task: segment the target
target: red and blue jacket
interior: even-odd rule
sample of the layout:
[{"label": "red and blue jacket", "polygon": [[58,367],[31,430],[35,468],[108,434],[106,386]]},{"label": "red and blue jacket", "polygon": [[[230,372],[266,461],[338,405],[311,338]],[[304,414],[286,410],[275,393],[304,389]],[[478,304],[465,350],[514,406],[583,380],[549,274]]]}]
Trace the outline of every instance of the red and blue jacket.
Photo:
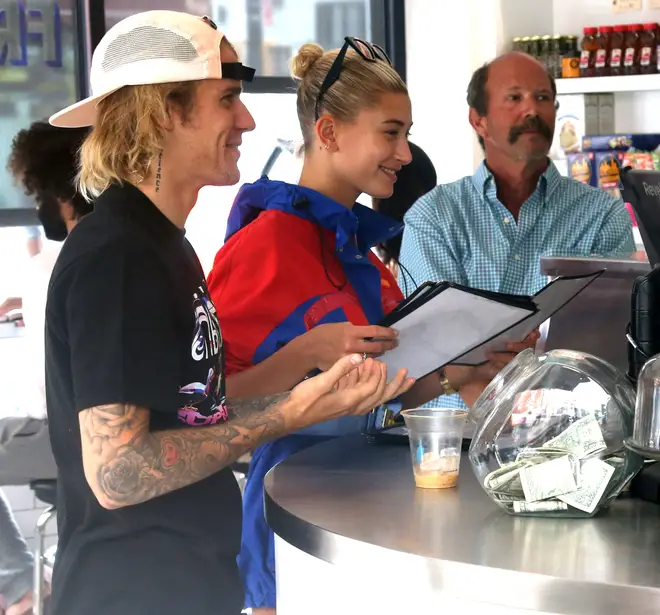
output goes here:
[{"label": "red and blue jacket", "polygon": [[[207,283],[217,311],[223,337],[227,375],[244,370],[264,360],[296,337],[323,323],[351,322],[356,325],[376,324],[404,298],[389,271],[371,251],[373,246],[402,232],[403,225],[358,203],[351,210],[316,191],[291,184],[263,178],[253,184],[246,184],[240,189],[229,216],[225,244],[217,254]],[[337,435],[361,431],[365,425],[365,417],[348,417],[304,431],[320,435]]]}]

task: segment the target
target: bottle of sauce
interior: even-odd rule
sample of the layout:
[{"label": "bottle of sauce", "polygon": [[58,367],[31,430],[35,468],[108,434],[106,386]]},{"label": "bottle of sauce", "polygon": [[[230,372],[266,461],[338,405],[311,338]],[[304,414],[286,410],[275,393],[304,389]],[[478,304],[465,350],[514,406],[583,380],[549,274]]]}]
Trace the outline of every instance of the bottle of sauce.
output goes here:
[{"label": "bottle of sauce", "polygon": [[609,76],[610,72],[608,63],[611,45],[611,37],[614,29],[610,26],[600,26],[598,34],[596,38],[596,43],[597,47],[595,61],[595,70],[596,76]]},{"label": "bottle of sauce", "polygon": [[634,75],[639,74],[639,67],[640,34],[643,30],[643,26],[640,24],[631,24],[626,32],[624,44],[625,44],[624,61],[624,75]]},{"label": "bottle of sauce", "polygon": [[648,23],[643,25],[643,30],[640,36],[640,46],[639,61],[641,74],[653,74],[657,73],[657,56],[658,32],[656,23]]},{"label": "bottle of sauce", "polygon": [[596,76],[595,66],[596,54],[598,47],[596,40],[597,28],[591,27],[585,27],[581,46],[582,50],[580,58],[580,72],[582,77],[592,77]]},{"label": "bottle of sauce", "polygon": [[610,74],[614,76],[624,75],[624,68],[623,63],[625,51],[625,43],[626,33],[628,29],[628,25],[617,25],[614,26],[610,41],[610,53],[609,64]]},{"label": "bottle of sauce", "polygon": [[574,35],[570,35],[565,37],[565,47],[562,59],[562,78],[573,78],[580,77],[580,64],[581,54],[578,48],[577,37]]}]

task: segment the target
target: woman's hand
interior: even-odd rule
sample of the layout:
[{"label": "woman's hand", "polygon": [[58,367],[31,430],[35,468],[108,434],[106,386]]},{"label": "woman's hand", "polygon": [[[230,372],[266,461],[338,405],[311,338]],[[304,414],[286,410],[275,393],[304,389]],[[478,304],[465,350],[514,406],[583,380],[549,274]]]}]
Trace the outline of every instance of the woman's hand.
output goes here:
[{"label": "woman's hand", "polygon": [[397,346],[397,332],[393,329],[375,325],[363,326],[357,326],[346,322],[318,325],[299,338],[305,352],[315,367],[323,371],[328,370],[340,358],[350,354],[365,354],[372,357],[376,357]]}]

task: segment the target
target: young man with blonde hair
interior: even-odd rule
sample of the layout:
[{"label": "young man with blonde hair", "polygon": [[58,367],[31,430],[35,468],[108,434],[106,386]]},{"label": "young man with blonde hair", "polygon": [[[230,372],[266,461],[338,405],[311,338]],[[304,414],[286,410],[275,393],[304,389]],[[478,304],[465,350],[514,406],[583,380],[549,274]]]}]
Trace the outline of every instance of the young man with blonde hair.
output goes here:
[{"label": "young man with blonde hair", "polygon": [[306,380],[287,394],[240,400],[226,399],[222,334],[199,261],[184,235],[184,225],[202,186],[235,184],[239,179],[237,164],[243,132],[254,129],[254,121],[240,99],[241,81],[251,79],[254,71],[242,65],[235,52],[210,19],[167,11],[152,11],[127,18],[109,30],[94,53],[91,78],[93,96],[51,117],[51,123],[65,127],[94,126],[81,151],[80,189],[95,200],[94,212],[82,220],[66,241],[51,280],[46,317],[47,402],[52,444],[59,471],[59,545],[53,580],[52,615],[239,615],[244,600],[236,563],[241,531],[241,496],[229,465],[246,451],[285,434],[336,417],[363,413],[410,388],[404,369],[388,383],[385,365],[353,354],[345,357],[323,374]]}]

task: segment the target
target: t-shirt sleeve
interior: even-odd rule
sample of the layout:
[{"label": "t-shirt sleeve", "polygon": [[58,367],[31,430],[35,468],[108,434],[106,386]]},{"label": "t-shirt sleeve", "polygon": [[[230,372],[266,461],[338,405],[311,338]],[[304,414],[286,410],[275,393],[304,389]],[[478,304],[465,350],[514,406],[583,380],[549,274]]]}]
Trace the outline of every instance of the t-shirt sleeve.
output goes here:
[{"label": "t-shirt sleeve", "polygon": [[77,411],[104,404],[126,403],[166,412],[177,412],[177,394],[180,378],[180,358],[174,300],[166,271],[152,252],[128,241],[120,241],[100,248],[92,254],[83,256],[72,264],[64,306],[69,345],[75,406]]}]

